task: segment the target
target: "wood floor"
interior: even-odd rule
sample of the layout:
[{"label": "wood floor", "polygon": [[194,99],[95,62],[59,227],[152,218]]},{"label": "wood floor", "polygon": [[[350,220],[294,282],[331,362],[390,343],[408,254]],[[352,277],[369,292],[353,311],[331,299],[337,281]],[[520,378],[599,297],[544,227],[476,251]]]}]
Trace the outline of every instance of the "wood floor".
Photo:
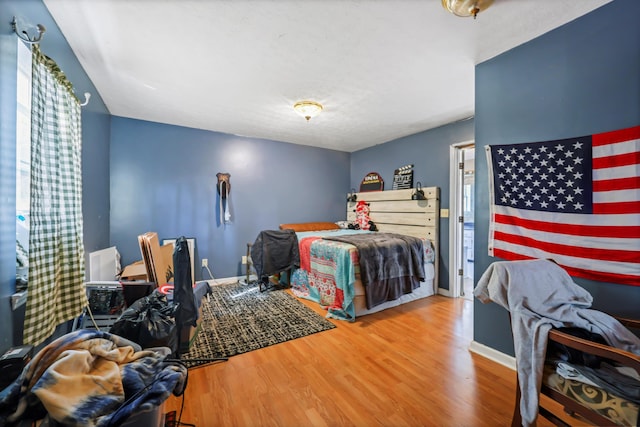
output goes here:
[{"label": "wood floor", "polygon": [[[440,296],[434,296],[378,313],[362,317],[355,322],[333,321],[337,328],[230,358],[227,362],[217,363],[190,370],[181,421],[201,427],[216,426],[505,426],[510,424],[513,406],[516,376],[514,371],[469,351],[468,347],[472,337],[473,302],[463,298],[453,299]],[[165,412],[176,410],[179,414],[182,397],[172,397],[165,404]],[[323,313],[315,304],[303,301],[316,311]]]}]

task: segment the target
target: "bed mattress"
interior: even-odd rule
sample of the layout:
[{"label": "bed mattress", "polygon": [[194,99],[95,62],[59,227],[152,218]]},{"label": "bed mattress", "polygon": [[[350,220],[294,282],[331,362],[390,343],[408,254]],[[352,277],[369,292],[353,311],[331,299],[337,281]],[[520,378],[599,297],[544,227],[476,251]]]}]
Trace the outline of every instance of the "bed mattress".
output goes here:
[{"label": "bed mattress", "polygon": [[425,253],[424,262],[425,280],[421,282],[419,287],[397,299],[367,308],[365,289],[360,278],[358,251],[355,246],[347,243],[321,239],[326,236],[369,233],[361,230],[346,230],[315,232],[297,232],[300,249],[300,269],[294,271],[291,280],[292,290],[296,296],[317,302],[328,311],[327,317],[353,321],[355,317],[376,312],[414,300],[430,296],[435,293],[434,284],[435,271],[433,263],[435,257],[431,243],[425,239],[424,243]]},{"label": "bed mattress", "polygon": [[428,262],[424,264],[425,274],[425,280],[420,283],[420,287],[410,293],[406,294],[395,300],[389,301],[368,309],[366,305],[365,290],[361,280],[356,280],[354,284],[355,295],[354,296],[354,307],[356,317],[374,313],[406,303],[434,295],[435,293],[435,283],[434,285],[435,269],[433,263]]}]

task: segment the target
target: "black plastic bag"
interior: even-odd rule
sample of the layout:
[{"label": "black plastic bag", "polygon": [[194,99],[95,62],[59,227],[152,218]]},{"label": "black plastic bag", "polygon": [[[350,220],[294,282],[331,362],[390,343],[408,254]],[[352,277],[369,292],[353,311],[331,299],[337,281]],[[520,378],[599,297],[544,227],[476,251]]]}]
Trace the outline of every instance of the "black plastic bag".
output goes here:
[{"label": "black plastic bag", "polygon": [[175,316],[179,304],[170,304],[165,295],[156,290],[150,295],[140,299],[135,302],[123,312],[110,329],[109,332],[138,343],[142,348],[161,347],[168,347],[172,353],[176,353],[178,346],[178,337]]}]

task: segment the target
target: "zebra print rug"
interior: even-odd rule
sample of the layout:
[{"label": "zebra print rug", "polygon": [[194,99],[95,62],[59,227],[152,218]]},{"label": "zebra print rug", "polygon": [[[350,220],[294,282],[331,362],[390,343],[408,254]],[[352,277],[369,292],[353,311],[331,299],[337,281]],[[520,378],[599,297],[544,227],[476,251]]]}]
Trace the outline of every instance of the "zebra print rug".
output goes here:
[{"label": "zebra print rug", "polygon": [[213,362],[217,358],[226,358],[334,328],[335,325],[303,304],[284,290],[268,290],[260,292],[257,284],[237,283],[211,286],[212,292],[202,301],[202,320],[197,334],[189,350],[181,355],[181,359],[189,368]]}]

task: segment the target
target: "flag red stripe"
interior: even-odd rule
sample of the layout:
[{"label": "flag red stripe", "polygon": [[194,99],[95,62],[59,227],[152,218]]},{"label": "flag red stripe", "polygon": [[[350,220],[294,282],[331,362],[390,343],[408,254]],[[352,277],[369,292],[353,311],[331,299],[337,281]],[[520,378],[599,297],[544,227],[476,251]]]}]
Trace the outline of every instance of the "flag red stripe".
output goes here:
[{"label": "flag red stripe", "polygon": [[622,190],[635,189],[640,189],[640,176],[636,176],[632,177],[622,178],[605,180],[593,181],[593,192],[610,191]]},{"label": "flag red stripe", "polygon": [[640,201],[632,201],[628,202],[599,203],[593,203],[593,214],[636,214],[640,213]]},{"label": "flag red stripe", "polygon": [[[561,265],[568,273],[570,275],[574,277],[581,277],[586,279],[627,285],[640,286],[640,278],[636,276],[620,274],[581,269]],[[501,249],[494,249],[493,256],[508,260],[519,260],[536,259]]]},{"label": "flag red stripe", "polygon": [[523,260],[536,259],[538,258],[532,257],[530,257],[522,254],[516,253],[502,249],[494,248],[493,252],[493,256],[501,258],[507,260]]},{"label": "flag red stripe", "polygon": [[528,237],[496,231],[494,234],[496,240],[507,242],[531,248],[539,249],[549,253],[564,255],[586,259],[603,260],[631,263],[637,262],[640,258],[640,251],[591,248],[582,247],[542,241]]},{"label": "flag red stripe", "polygon": [[617,167],[632,165],[636,164],[640,164],[640,152],[631,152],[627,153],[603,157],[597,158],[594,157],[592,160],[592,165],[593,169],[601,169]]},{"label": "flag red stripe", "polygon": [[502,214],[496,214],[494,217],[495,222],[498,223],[517,226],[533,230],[537,230],[545,232],[552,232],[557,233],[561,227],[562,234],[580,236],[587,235],[593,237],[635,238],[640,238],[640,227],[613,226],[595,226],[567,224],[559,224],[555,222],[549,222],[534,220],[529,220]]},{"label": "flag red stripe", "polygon": [[640,277],[636,276],[596,271],[584,269],[578,269],[566,266],[562,266],[571,276],[580,277],[587,279],[620,284],[636,286],[640,286]]},{"label": "flag red stripe", "polygon": [[619,142],[623,142],[632,140],[636,139],[640,139],[640,126],[637,126],[629,128],[610,132],[608,132],[597,134],[592,135],[592,146],[600,146]]}]

